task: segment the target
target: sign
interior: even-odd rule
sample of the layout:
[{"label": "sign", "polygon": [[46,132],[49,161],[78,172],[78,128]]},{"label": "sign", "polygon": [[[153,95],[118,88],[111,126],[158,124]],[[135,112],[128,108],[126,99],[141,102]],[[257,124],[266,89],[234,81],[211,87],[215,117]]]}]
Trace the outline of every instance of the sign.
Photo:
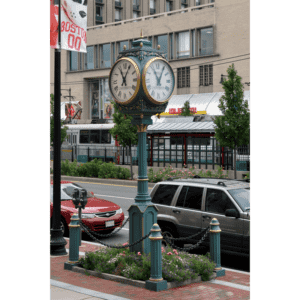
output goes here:
[{"label": "sign", "polygon": [[[181,114],[182,112],[182,108],[176,108],[178,109],[174,108],[170,108],[169,110],[169,114]],[[191,107],[190,110],[192,113],[197,113],[197,111],[196,107]]]},{"label": "sign", "polygon": [[[80,0],[76,1],[70,0],[61,0],[61,48],[66,50],[82,52],[86,53],[86,41],[87,19],[87,0]],[[54,5],[54,0],[50,0],[50,44],[51,48],[58,49],[58,5]]]}]

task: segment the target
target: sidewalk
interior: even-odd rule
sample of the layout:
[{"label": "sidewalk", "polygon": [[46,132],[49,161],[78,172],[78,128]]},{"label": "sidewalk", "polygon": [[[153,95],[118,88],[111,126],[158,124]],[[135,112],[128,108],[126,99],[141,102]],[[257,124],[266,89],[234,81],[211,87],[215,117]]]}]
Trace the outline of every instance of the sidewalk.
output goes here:
[{"label": "sidewalk", "polygon": [[[107,280],[70,271],[64,269],[64,262],[68,261],[69,255],[64,256],[51,256],[51,300],[56,300],[60,299],[67,300],[89,300],[93,299],[118,300],[144,300],[142,299],[151,300],[157,299],[172,300],[206,300],[229,299],[250,299],[250,273],[226,269],[226,275],[211,281],[196,283],[181,287],[159,292],[150,291],[142,288],[136,287],[113,281]],[[96,244],[91,242],[83,242],[79,250],[81,256],[87,251],[95,251],[101,247]],[[66,238],[67,243],[66,248],[68,252],[69,246],[69,239]]]}]

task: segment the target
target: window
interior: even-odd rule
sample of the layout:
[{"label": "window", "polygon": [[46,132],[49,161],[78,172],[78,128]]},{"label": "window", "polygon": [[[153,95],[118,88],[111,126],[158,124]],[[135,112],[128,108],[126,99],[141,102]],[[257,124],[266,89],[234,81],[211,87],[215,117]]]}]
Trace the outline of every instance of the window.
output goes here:
[{"label": "window", "polygon": [[167,12],[172,11],[172,1],[166,1],[166,10]]},{"label": "window", "polygon": [[211,63],[210,65],[206,65],[202,66],[199,67],[200,71],[200,78],[199,85],[202,86],[206,86],[213,85],[213,66]]},{"label": "window", "polygon": [[186,208],[191,209],[201,210],[202,201],[202,197],[204,188],[183,186],[183,187],[178,198],[176,206],[178,207],[182,207]]},{"label": "window", "polygon": [[74,51],[70,51],[70,71],[74,71],[78,70],[78,53]]},{"label": "window", "polygon": [[174,53],[173,38],[173,33],[171,33],[170,36],[170,59],[173,59],[174,57]]},{"label": "window", "polygon": [[101,143],[104,144],[110,144],[111,142],[111,136],[109,132],[109,130],[101,130]]},{"label": "window", "polygon": [[193,30],[191,31],[192,37],[192,57],[195,57],[196,53],[195,43],[196,45],[195,40],[195,30]]},{"label": "window", "polygon": [[235,205],[233,204],[231,200],[226,194],[224,191],[213,189],[209,189],[208,187],[207,191],[205,207],[205,211],[214,213],[223,214],[225,215],[225,211],[228,209],[236,209]]},{"label": "window", "polygon": [[94,69],[94,46],[89,46],[91,47],[87,47],[86,62],[86,69]]},{"label": "window", "polygon": [[110,144],[111,142],[111,136],[108,130],[80,130],[80,143],[83,144],[91,144],[95,143],[100,144],[98,143],[105,144]]},{"label": "window", "polygon": [[196,6],[202,4],[200,3],[201,1],[200,0],[196,0],[195,4]]},{"label": "window", "polygon": [[89,142],[92,143],[99,143],[100,141],[100,131],[98,130],[90,130],[90,138]]},{"label": "window", "polygon": [[139,16],[139,12],[137,11],[133,11],[133,18],[138,18]]},{"label": "window", "polygon": [[209,28],[202,29],[200,30],[199,45],[200,49],[199,50],[200,55],[209,55],[213,54],[213,28],[211,27]]},{"label": "window", "polygon": [[165,54],[166,59],[167,59],[168,53],[168,35],[161,35],[163,36],[158,36],[157,39],[157,44],[161,46],[160,50]]},{"label": "window", "polygon": [[188,57],[190,56],[190,38],[189,31],[185,31],[187,32],[182,32],[178,33],[177,38],[177,58]]},{"label": "window", "polygon": [[121,9],[115,8],[115,21],[118,22],[116,21],[121,21],[122,17],[121,19]]},{"label": "window", "polygon": [[161,184],[163,185],[159,185],[152,199],[152,202],[156,204],[169,205],[171,204],[173,198],[178,187],[177,185],[165,185]]},{"label": "window", "polygon": [[156,12],[155,6],[156,6],[155,0],[150,0],[150,15],[153,14],[157,13]]},{"label": "window", "polygon": [[103,23],[103,7],[99,5],[96,4],[96,13],[95,17],[96,25],[99,25]]},{"label": "window", "polygon": [[89,143],[89,130],[80,130],[80,143],[83,144],[85,143]]},{"label": "window", "polygon": [[119,42],[119,52],[123,51],[123,46],[126,45],[126,49],[129,49],[129,42],[127,41],[121,41],[123,42]]},{"label": "window", "polygon": [[182,68],[178,68],[177,71],[178,74],[176,75],[178,76],[177,81],[177,87],[179,88],[183,88],[190,87],[190,67],[186,67]]},{"label": "window", "polygon": [[107,68],[111,67],[111,53],[110,44],[103,44],[101,48],[101,68]]}]

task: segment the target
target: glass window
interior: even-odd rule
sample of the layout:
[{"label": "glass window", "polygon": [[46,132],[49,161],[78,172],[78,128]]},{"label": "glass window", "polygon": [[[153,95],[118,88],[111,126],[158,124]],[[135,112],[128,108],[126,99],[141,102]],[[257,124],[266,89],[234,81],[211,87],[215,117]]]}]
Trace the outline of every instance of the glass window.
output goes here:
[{"label": "glass window", "polygon": [[139,12],[135,11],[133,11],[133,18],[138,18],[139,16]]},{"label": "glass window", "polygon": [[111,142],[111,136],[109,132],[109,130],[101,130],[101,143],[104,144],[110,144]]},{"label": "glass window", "polygon": [[89,143],[89,131],[87,130],[80,130],[80,143],[82,144]]},{"label": "glass window", "polygon": [[100,130],[90,130],[90,141],[88,142],[93,143],[100,143]]},{"label": "glass window", "polygon": [[200,55],[209,55],[213,54],[213,29],[211,26],[210,28],[202,29],[201,28],[200,39]]},{"label": "glass window", "polygon": [[157,44],[160,45],[161,48],[159,49],[165,54],[166,59],[169,59],[167,58],[168,50],[168,35],[161,35],[163,36],[158,36],[157,39]]},{"label": "glass window", "polygon": [[195,5],[198,6],[196,5],[200,5],[200,0],[196,0],[196,1]]},{"label": "glass window", "polygon": [[243,211],[246,211],[250,209],[250,191],[247,189],[236,189],[232,190],[228,190],[228,191],[230,194],[236,201]]},{"label": "glass window", "polygon": [[220,190],[214,189],[209,189],[208,187],[207,191],[205,207],[205,211],[210,212],[221,214],[225,215],[225,211],[228,209],[236,209],[235,205],[233,204],[231,200],[226,194],[226,193]]},{"label": "glass window", "polygon": [[152,199],[152,202],[158,204],[166,205],[170,205],[177,189],[179,187],[176,185],[165,185],[161,184],[163,185],[159,185]]},{"label": "glass window", "polygon": [[172,2],[170,1],[166,1],[166,10],[167,12],[172,11]]},{"label": "glass window", "polygon": [[171,57],[169,58],[173,59],[174,58],[174,54],[173,39],[173,33],[171,33],[170,36],[170,53]]},{"label": "glass window", "polygon": [[99,99],[99,81],[97,81],[90,84],[90,88],[91,106],[91,117],[92,119],[97,118],[99,118],[99,108],[100,110],[99,104],[100,106]]},{"label": "glass window", "polygon": [[111,55],[110,44],[105,44],[103,45],[102,46],[102,56],[101,67],[103,68],[107,68],[111,67]]},{"label": "glass window", "polygon": [[150,0],[150,9],[155,9],[155,0]]},{"label": "glass window", "polygon": [[116,60],[115,57],[115,43],[112,43],[113,55],[113,62],[114,64]]},{"label": "glass window", "polygon": [[192,35],[192,57],[195,57],[196,53],[195,55],[195,30],[193,30],[191,31]]},{"label": "glass window", "polygon": [[123,46],[126,45],[126,49],[129,49],[129,45],[128,41],[123,41],[119,43],[119,52],[123,51]]},{"label": "glass window", "polygon": [[121,19],[121,10],[116,8],[115,11],[115,21],[120,21]]},{"label": "glass window", "polygon": [[187,186],[183,186],[180,193],[178,198],[177,200],[176,207],[184,207],[184,203],[188,189],[188,187]]},{"label": "glass window", "polygon": [[187,32],[182,32],[178,33],[177,40],[177,58],[185,57],[189,57],[190,55],[190,38],[189,31],[185,31]]},{"label": "glass window", "polygon": [[139,0],[133,0],[133,5],[139,5]]},{"label": "glass window", "polygon": [[100,6],[96,5],[96,16],[98,17],[102,17],[102,6]]},{"label": "glass window", "polygon": [[68,52],[70,53],[70,71],[73,71],[78,70],[78,52],[72,51]]},{"label": "glass window", "polygon": [[112,103],[113,99],[109,89],[108,79],[105,79],[104,88],[104,119],[109,119],[113,118],[112,116],[114,112],[113,104]]},{"label": "glass window", "polygon": [[94,46],[89,46],[91,47],[87,47],[87,54],[86,69],[94,69]]},{"label": "glass window", "polygon": [[201,210],[202,198],[204,188],[195,187],[190,186],[188,189],[185,199],[184,206],[185,208]]}]

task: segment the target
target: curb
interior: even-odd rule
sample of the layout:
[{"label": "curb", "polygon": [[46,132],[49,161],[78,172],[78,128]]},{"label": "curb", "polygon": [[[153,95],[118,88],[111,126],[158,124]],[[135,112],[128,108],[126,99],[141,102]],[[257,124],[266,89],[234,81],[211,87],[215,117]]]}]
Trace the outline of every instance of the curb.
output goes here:
[{"label": "curb", "polygon": [[[85,269],[77,266],[74,266],[71,271],[83,274],[88,276],[91,275],[102,279],[115,281],[118,282],[142,288],[146,288],[146,283],[145,281],[129,279],[125,277],[111,274],[104,273],[100,273],[96,271],[88,270]],[[185,286],[190,284],[202,282],[202,280],[201,276],[199,276],[195,279],[188,279],[184,281],[180,282],[167,282],[167,289],[170,289]],[[208,282],[215,279],[216,278],[216,274],[215,271]],[[88,273],[89,275],[86,274]]]},{"label": "curb", "polygon": [[[77,181],[81,181],[93,183],[99,183],[111,185],[115,185],[132,186],[137,187],[138,180],[131,180],[111,179],[94,178],[86,177],[82,177],[68,176],[62,175],[61,178],[61,180]],[[148,182],[148,186],[151,188],[153,188],[155,184],[156,183],[152,183]],[[53,180],[53,174],[50,175],[50,180]]]}]

